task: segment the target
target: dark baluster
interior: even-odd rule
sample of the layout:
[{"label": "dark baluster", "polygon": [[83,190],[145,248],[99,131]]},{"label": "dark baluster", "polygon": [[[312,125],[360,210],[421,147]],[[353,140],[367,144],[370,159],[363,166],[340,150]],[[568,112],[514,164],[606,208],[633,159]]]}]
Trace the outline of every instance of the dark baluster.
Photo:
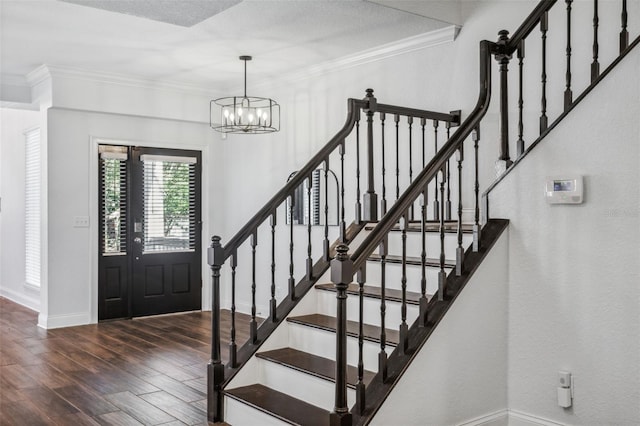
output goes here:
[{"label": "dark baluster", "polygon": [[364,266],[357,272],[357,279],[359,286],[359,320],[358,343],[358,375],[356,387],[356,404],[360,410],[360,414],[362,414],[366,406],[365,394],[364,373],[363,347],[364,341],[364,286],[366,282],[366,266]]},{"label": "dark baluster", "polygon": [[480,218],[479,197],[479,151],[480,131],[480,127],[478,127],[472,131],[472,139],[474,143],[475,171],[475,181],[474,185],[475,201],[475,216],[473,228],[473,251],[478,253],[480,246],[480,233],[481,231],[479,222]]},{"label": "dark baluster", "polygon": [[395,146],[396,150],[396,201],[399,197],[400,192],[399,179],[400,172],[399,165],[399,154],[400,156],[399,147],[399,124],[400,116],[397,114],[395,114],[394,119],[395,123],[396,137],[396,142]]},{"label": "dark baluster", "polygon": [[272,322],[276,322],[277,320],[276,309],[277,311],[277,304],[275,295],[276,293],[276,268],[275,249],[276,245],[275,242],[276,216],[276,212],[273,212],[270,219],[271,233],[271,286],[270,315]]},{"label": "dark baluster", "polygon": [[571,76],[571,54],[572,50],[571,45],[571,22],[572,0],[566,0],[567,24],[567,40],[566,55],[567,59],[566,72],[566,88],[564,94],[564,110],[567,111],[572,103]]},{"label": "dark baluster", "polygon": [[385,349],[386,347],[386,261],[388,253],[388,236],[385,236],[379,246],[379,253],[381,260],[380,264],[381,266],[381,291],[380,314],[380,347],[378,369],[384,383],[386,381],[388,376],[387,361],[388,357]]},{"label": "dark baluster", "polygon": [[547,109],[546,88],[547,81],[546,66],[546,48],[548,25],[548,12],[545,12],[540,19],[540,24],[542,44],[542,71],[541,75],[542,89],[541,106],[540,129],[540,133],[542,133],[548,128],[548,118],[546,114]]},{"label": "dark baluster", "polygon": [[380,113],[381,127],[381,145],[382,151],[381,155],[382,165],[382,196],[381,205],[382,215],[386,214],[387,210],[386,189],[386,174],[385,151],[385,121],[386,115],[382,112]]},{"label": "dark baluster", "polygon": [[330,253],[329,230],[329,195],[328,184],[329,162],[329,157],[324,162],[324,185],[325,189],[324,192],[325,197],[324,204],[324,229],[323,252],[323,258],[326,262],[330,260]]},{"label": "dark baluster", "polygon": [[425,118],[421,118],[421,126],[422,146],[422,169],[424,169],[426,165],[426,134],[425,132],[426,120]]},{"label": "dark baluster", "polygon": [[312,281],[313,277],[313,270],[312,247],[312,199],[311,195],[312,189],[312,174],[307,177],[308,186],[307,187],[307,204],[308,216],[307,231],[308,237],[306,266],[307,270],[307,279]]},{"label": "dark baluster", "polygon": [[517,154],[519,158],[524,152],[525,148],[525,144],[523,138],[523,104],[524,106],[523,97],[523,76],[524,78],[523,69],[523,62],[525,55],[525,40],[523,39],[520,43],[517,50],[517,55],[519,63],[519,90],[518,109],[519,113],[518,126]]},{"label": "dark baluster", "polygon": [[509,143],[509,134],[508,113],[509,109],[508,98],[508,65],[512,55],[507,53],[504,49],[509,41],[508,36],[509,32],[505,30],[500,30],[497,44],[500,48],[499,53],[495,55],[496,60],[500,63],[500,126],[501,148],[500,160],[504,162],[507,169],[514,163],[510,160]]},{"label": "dark baluster", "polygon": [[[444,269],[445,265],[445,233],[444,210],[444,204],[442,204],[441,209],[439,223],[440,245],[440,254],[439,258],[440,264],[440,270],[438,276],[438,300],[444,301],[446,280],[446,273]],[[440,192],[442,199],[444,196],[446,176],[444,168],[437,173],[441,175]]]},{"label": "dark baluster", "polygon": [[622,29],[620,35],[620,54],[628,47],[629,43],[629,34],[627,28],[628,19],[627,4],[627,0],[622,0],[622,4],[621,23]]},{"label": "dark baluster", "polygon": [[229,356],[229,367],[234,368],[237,366],[236,326],[235,320],[236,312],[236,279],[237,257],[237,250],[234,251],[231,257],[231,308],[230,312],[231,326],[230,333]]},{"label": "dark baluster", "polygon": [[599,20],[598,11],[598,0],[594,0],[594,6],[593,29],[593,61],[591,65],[591,82],[594,82],[598,77],[600,73],[600,65],[598,61],[599,54],[598,35]]},{"label": "dark baluster", "polygon": [[341,176],[340,185],[340,207],[341,211],[340,228],[340,240],[342,243],[346,243],[346,232],[345,209],[345,180],[344,175],[345,169],[344,165],[345,147],[345,142],[343,139],[339,147],[340,163],[340,172]]},{"label": "dark baluster", "polygon": [[348,245],[341,244],[336,247],[337,253],[335,257],[331,262],[331,278],[336,288],[336,348],[335,403],[333,411],[330,415],[330,425],[351,425],[352,417],[347,402],[347,318],[347,288],[353,277],[353,263],[348,254]]},{"label": "dark baluster", "polygon": [[373,130],[373,117],[376,106],[376,99],[373,95],[373,89],[366,89],[367,94],[365,99],[369,105],[366,110],[367,120],[367,190],[364,196],[364,210],[363,219],[368,222],[375,221],[377,220],[377,210],[378,204],[377,195],[375,191],[374,149]]},{"label": "dark baluster", "polygon": [[[413,169],[412,165],[413,161],[412,146],[412,131],[413,117],[409,116],[407,118],[408,122],[409,140],[409,182],[412,183],[413,181]],[[414,208],[413,203],[410,210],[410,217],[412,221],[414,217]]]},{"label": "dark baluster", "polygon": [[294,264],[294,222],[293,217],[294,203],[295,197],[289,195],[289,231],[290,235],[289,248],[290,263],[289,268],[289,273],[288,286],[289,296],[291,300],[296,300],[295,291]]},{"label": "dark baluster", "polygon": [[400,227],[402,238],[402,259],[401,268],[402,272],[401,279],[401,289],[402,293],[401,310],[401,323],[399,329],[399,344],[402,351],[406,354],[408,347],[408,325],[406,321],[407,317],[406,295],[407,287],[407,233],[408,223],[407,212],[405,212],[400,219]]},{"label": "dark baluster", "polygon": [[[452,208],[451,198],[450,175],[450,159],[448,159],[446,165],[446,179],[447,183],[446,188],[447,198],[446,196],[445,211],[445,217],[447,221],[451,220]],[[446,130],[446,135],[448,141],[450,139],[450,134],[451,122],[446,122],[445,124]]]},{"label": "dark baluster", "polygon": [[464,258],[463,237],[463,233],[462,214],[463,210],[462,201],[462,177],[463,149],[464,147],[462,143],[456,153],[456,158],[458,165],[458,211],[457,209],[458,217],[458,227],[457,232],[458,246],[456,250],[456,275],[461,276],[464,271],[463,268]]},{"label": "dark baluster", "polygon": [[358,117],[356,120],[356,178],[356,192],[355,215],[355,223],[361,223],[361,196],[360,177],[361,173],[360,168],[360,137],[359,126],[360,118],[358,109]]},{"label": "dark baluster", "polygon": [[256,309],[256,258],[257,236],[257,229],[251,236],[252,267],[252,274],[251,297],[252,301],[251,310],[250,333],[250,342],[254,344],[257,342],[257,332]]},{"label": "dark baluster", "polygon": [[211,325],[212,334],[211,337],[211,357],[207,366],[207,412],[208,420],[212,422],[222,421],[223,417],[222,402],[222,392],[221,387],[224,380],[224,366],[221,361],[220,307],[220,271],[224,261],[224,250],[220,242],[221,240],[219,236],[213,236],[211,245],[208,250],[208,262],[212,271],[212,302]]},{"label": "dark baluster", "polygon": [[[437,221],[440,219],[440,205],[438,191],[438,176],[437,173],[435,179],[434,192],[433,219]],[[438,153],[438,128],[439,124],[438,120],[433,120],[434,134],[434,144],[435,148],[434,152],[434,156]]]},{"label": "dark baluster", "polygon": [[426,293],[427,286],[426,273],[426,261],[427,257],[426,246],[427,222],[427,189],[428,185],[425,186],[421,196],[421,295],[419,305],[419,326],[426,326],[428,321],[428,313],[427,311],[428,301]]}]

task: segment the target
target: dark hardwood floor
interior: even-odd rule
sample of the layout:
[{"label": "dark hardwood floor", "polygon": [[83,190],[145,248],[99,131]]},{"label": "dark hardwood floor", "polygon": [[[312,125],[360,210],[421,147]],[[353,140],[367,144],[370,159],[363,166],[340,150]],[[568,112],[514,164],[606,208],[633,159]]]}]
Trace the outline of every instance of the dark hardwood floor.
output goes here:
[{"label": "dark hardwood floor", "polygon": [[[206,424],[206,365],[209,359],[210,312],[189,313],[110,322],[91,325],[49,330],[37,328],[37,313],[0,297],[0,425],[161,425]],[[239,346],[247,339],[248,318],[237,314]],[[229,330],[228,312],[223,312],[221,330]],[[223,349],[227,345],[229,337],[223,333]],[[228,355],[223,350],[223,362]]]}]

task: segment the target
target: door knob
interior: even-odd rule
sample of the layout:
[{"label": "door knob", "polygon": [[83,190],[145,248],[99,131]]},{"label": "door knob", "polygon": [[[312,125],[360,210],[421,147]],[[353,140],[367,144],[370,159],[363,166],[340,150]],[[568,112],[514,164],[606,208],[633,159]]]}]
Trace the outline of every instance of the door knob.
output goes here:
[{"label": "door knob", "polygon": [[134,243],[139,244],[143,243],[142,242],[142,239],[139,237],[135,237],[134,239]]}]

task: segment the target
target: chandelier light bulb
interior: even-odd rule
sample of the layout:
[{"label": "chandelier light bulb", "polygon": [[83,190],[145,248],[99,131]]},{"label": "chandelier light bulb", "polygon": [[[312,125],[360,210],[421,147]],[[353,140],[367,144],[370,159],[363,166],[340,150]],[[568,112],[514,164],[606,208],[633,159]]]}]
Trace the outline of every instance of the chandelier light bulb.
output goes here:
[{"label": "chandelier light bulb", "polygon": [[238,108],[237,113],[238,117],[241,117],[243,113],[243,112],[242,108]]},{"label": "chandelier light bulb", "polygon": [[224,112],[223,113],[225,118],[229,118],[229,111],[228,109],[224,109]]},{"label": "chandelier light bulb", "polygon": [[251,113],[248,114],[248,119],[249,123],[253,123],[254,117],[255,116]]}]

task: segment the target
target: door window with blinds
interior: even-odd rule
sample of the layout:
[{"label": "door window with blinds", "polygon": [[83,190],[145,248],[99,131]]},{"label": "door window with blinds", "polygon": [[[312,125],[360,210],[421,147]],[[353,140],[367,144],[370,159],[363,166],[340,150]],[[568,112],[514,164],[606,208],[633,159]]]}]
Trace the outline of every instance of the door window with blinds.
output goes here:
[{"label": "door window with blinds", "polygon": [[125,147],[100,146],[100,176],[102,189],[101,193],[102,221],[102,254],[109,255],[126,254],[127,250],[127,165],[128,155]]},{"label": "door window with blinds", "polygon": [[143,165],[143,176],[144,210],[143,224],[144,228],[144,245],[143,249],[144,253],[163,251],[191,251],[195,249],[196,215],[195,193],[196,173],[196,158],[153,155],[141,155],[140,159]]}]

